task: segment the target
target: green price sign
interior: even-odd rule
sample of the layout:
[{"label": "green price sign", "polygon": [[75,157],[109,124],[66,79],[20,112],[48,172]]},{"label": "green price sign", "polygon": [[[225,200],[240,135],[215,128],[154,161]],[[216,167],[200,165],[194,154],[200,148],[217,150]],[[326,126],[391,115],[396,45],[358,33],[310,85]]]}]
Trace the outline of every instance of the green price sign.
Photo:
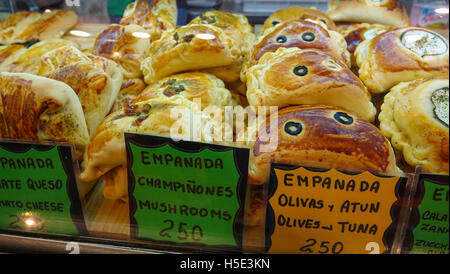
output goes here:
[{"label": "green price sign", "polygon": [[243,203],[247,178],[249,150],[199,143],[182,141],[176,142],[169,138],[155,136],[126,133],[125,137],[126,141],[128,166],[131,236],[138,239],[187,245],[234,249],[240,250],[242,246],[242,227]]},{"label": "green price sign", "polygon": [[423,193],[423,198],[417,209],[419,218],[417,227],[413,231],[414,243],[410,252],[410,253],[423,254],[449,254],[449,176],[427,175],[422,175],[419,181],[420,192]]},{"label": "green price sign", "polygon": [[86,230],[74,174],[74,166],[72,160],[71,147],[62,145],[48,145],[13,142],[0,142],[0,229],[43,233],[76,235],[85,233]]}]

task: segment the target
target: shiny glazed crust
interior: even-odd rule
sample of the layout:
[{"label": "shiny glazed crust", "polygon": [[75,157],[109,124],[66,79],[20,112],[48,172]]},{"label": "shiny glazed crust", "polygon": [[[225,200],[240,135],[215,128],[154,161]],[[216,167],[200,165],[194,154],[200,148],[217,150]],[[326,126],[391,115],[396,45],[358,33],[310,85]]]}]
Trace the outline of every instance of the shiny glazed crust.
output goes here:
[{"label": "shiny glazed crust", "polygon": [[133,101],[136,102],[157,98],[169,98],[178,95],[183,97],[193,102],[195,99],[200,100],[202,108],[210,106],[228,106],[232,105],[232,97],[230,91],[226,89],[223,81],[213,75],[200,72],[188,72],[167,77],[148,87]]},{"label": "shiny glazed crust", "polygon": [[[345,64],[318,50],[314,49],[301,50],[297,48],[280,48],[274,53],[266,53],[257,64],[250,69],[247,75],[247,97],[251,106],[275,106],[282,107],[291,105],[322,104],[340,107],[356,114],[363,119],[372,122],[375,118],[376,110],[370,100],[372,98],[362,83]],[[303,66],[305,76],[295,75],[295,69]]]},{"label": "shiny glazed crust", "polygon": [[68,142],[75,145],[79,157],[88,143],[89,136],[81,105],[74,91],[67,85],[58,81],[42,77],[24,73],[15,73],[1,72],[0,77],[0,138],[6,138],[22,140]]},{"label": "shiny glazed crust", "polygon": [[[260,132],[269,131],[271,122],[275,124],[278,140],[276,150],[271,152],[269,148],[269,141],[265,141],[257,136],[250,153],[249,182],[253,184],[262,184],[268,181],[271,162],[300,165],[321,168],[334,168],[345,171],[354,172],[370,171],[375,174],[384,175],[398,175],[402,172],[397,168],[394,152],[389,142],[375,126],[351,113],[339,108],[321,105],[314,106],[294,106],[281,109],[278,113],[278,119],[272,118],[259,128]],[[290,125],[296,127],[291,130]],[[267,152],[262,151],[264,147]]]},{"label": "shiny glazed crust", "polygon": [[5,70],[5,69],[10,63],[14,62],[17,57],[21,55],[25,50],[26,52],[26,47],[22,45],[16,44],[10,44],[12,45],[0,46],[0,72]]},{"label": "shiny glazed crust", "polygon": [[384,135],[391,140],[393,147],[400,152],[407,163],[413,167],[420,165],[424,172],[447,174],[449,173],[449,127],[437,119],[434,111],[434,107],[431,99],[433,92],[442,88],[447,88],[447,116],[448,114],[448,95],[449,81],[448,77],[435,77],[433,78],[427,78],[399,84],[392,88],[390,92],[386,94],[379,117],[381,130]]},{"label": "shiny glazed crust", "polygon": [[369,0],[330,0],[327,12],[327,14],[333,21],[345,21],[387,25],[395,27],[405,27],[410,26],[410,22],[408,14],[405,8],[396,0],[373,1]]},{"label": "shiny glazed crust", "polygon": [[144,79],[147,84],[151,84],[163,78],[177,73],[231,65],[241,57],[241,51],[237,43],[224,33],[222,29],[213,26],[205,25],[187,25],[179,28],[173,31],[164,33],[163,37],[159,40],[152,43],[150,51],[150,56],[143,61],[141,65],[141,69],[144,75]]},{"label": "shiny glazed crust", "polygon": [[[140,69],[140,64],[148,55],[150,48],[151,40],[150,42],[150,37],[146,37],[147,30],[138,25],[128,25],[124,26],[113,24],[98,35],[94,43],[93,54],[101,56],[115,61],[120,65],[125,79],[142,78],[142,73]],[[140,37],[136,33],[144,35]]]},{"label": "shiny glazed crust", "polygon": [[[356,61],[359,68],[359,76],[371,93],[384,93],[397,84],[422,78],[448,75],[449,71],[449,50],[448,41],[440,35],[429,30],[415,27],[397,29],[383,33],[372,39],[364,41],[356,48],[355,53]],[[402,36],[413,31],[418,31],[422,33],[428,33],[435,36],[438,40],[445,44],[446,50],[440,54],[434,55],[426,55],[422,56],[409,49],[402,44]],[[417,45],[420,50],[426,48],[420,44],[421,39],[419,39]]]},{"label": "shiny glazed crust", "polygon": [[271,14],[265,21],[260,33],[260,35],[264,35],[268,32],[271,32],[271,28],[276,27],[278,24],[293,20],[306,19],[318,20],[322,22],[326,25],[328,30],[336,30],[336,26],[332,19],[330,18],[324,13],[314,8],[308,8],[302,7],[295,6],[287,8],[281,9]]}]

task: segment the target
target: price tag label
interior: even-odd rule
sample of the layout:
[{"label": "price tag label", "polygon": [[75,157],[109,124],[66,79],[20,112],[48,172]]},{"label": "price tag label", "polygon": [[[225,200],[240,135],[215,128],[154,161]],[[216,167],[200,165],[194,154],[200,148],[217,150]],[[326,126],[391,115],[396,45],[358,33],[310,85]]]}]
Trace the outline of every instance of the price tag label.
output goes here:
[{"label": "price tag label", "polygon": [[[266,231],[272,235],[267,235],[266,248],[269,253],[322,254],[370,254],[386,252],[392,243],[393,231],[395,223],[391,216],[391,209],[398,201],[397,191],[401,183],[406,184],[406,178],[392,177],[380,177],[367,172],[356,174],[343,173],[334,169],[328,170],[322,170],[274,164],[272,165],[269,192],[269,202]],[[397,213],[392,210],[395,219]]]},{"label": "price tag label", "polygon": [[0,228],[10,230],[19,230],[23,231],[74,235],[87,234],[74,173],[74,164],[72,160],[72,148],[68,145],[49,145],[0,141]]},{"label": "price tag label", "polygon": [[413,235],[414,243],[410,253],[422,254],[426,253],[433,254],[449,254],[449,176],[445,176],[421,174],[419,178],[419,194],[421,201],[417,208],[415,208],[416,214],[412,214],[413,218],[412,222],[418,225],[413,230]]},{"label": "price tag label", "polygon": [[242,230],[243,204],[248,171],[249,150],[245,149],[182,141],[176,142],[171,139],[155,136],[126,133],[125,137],[127,150],[128,164],[131,236],[138,239],[179,244],[194,244],[218,247],[226,247],[240,250],[242,246]]}]

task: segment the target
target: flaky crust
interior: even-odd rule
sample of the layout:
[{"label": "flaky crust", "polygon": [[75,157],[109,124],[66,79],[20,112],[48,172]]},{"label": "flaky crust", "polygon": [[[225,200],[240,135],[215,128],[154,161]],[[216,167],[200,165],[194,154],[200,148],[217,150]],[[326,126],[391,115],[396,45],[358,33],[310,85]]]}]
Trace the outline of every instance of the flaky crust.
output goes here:
[{"label": "flaky crust", "polygon": [[129,106],[142,91],[144,91],[147,86],[146,85],[142,79],[137,78],[135,79],[124,79],[121,86],[120,90],[112,107],[109,114],[110,114],[119,110],[124,107]]},{"label": "flaky crust", "polygon": [[[267,135],[262,138],[257,136],[250,153],[249,182],[253,184],[262,184],[268,181],[271,162],[308,166],[320,168],[334,168],[345,171],[354,172],[370,171],[375,174],[384,175],[397,175],[402,172],[396,167],[395,155],[390,143],[375,126],[351,113],[336,107],[320,105],[314,106],[294,106],[281,109],[278,113],[278,119],[267,119],[266,123],[259,127],[259,132],[270,132],[270,123],[276,123],[274,128],[278,130],[278,140],[276,150],[272,152],[266,152],[262,150],[263,146],[268,147]],[[291,132],[290,124],[295,127]]]},{"label": "flaky crust", "polygon": [[188,72],[167,77],[148,87],[133,101],[136,102],[157,98],[169,98],[175,96],[181,96],[193,102],[195,99],[200,100],[202,108],[210,106],[231,106],[233,103],[230,91],[226,89],[223,81],[211,74],[200,72]]},{"label": "flaky crust", "polygon": [[146,29],[138,25],[128,25],[124,26],[116,24],[112,24],[102,32],[98,34],[93,47],[93,54],[98,55],[113,60],[119,64],[122,70],[125,79],[141,78],[142,74],[140,67],[141,62],[148,56],[151,42],[149,34]]},{"label": "flaky crust", "polygon": [[246,79],[245,78],[246,71],[260,60],[263,55],[269,52],[274,52],[280,48],[293,48],[308,49],[313,48],[324,52],[340,60],[348,66],[351,66],[350,54],[347,50],[347,45],[343,36],[337,32],[329,30],[327,30],[324,24],[314,22],[306,20],[291,20],[279,24],[264,35],[259,37],[258,41],[253,46],[250,56],[241,73],[242,80]]},{"label": "flaky crust", "polygon": [[359,76],[371,93],[384,93],[397,84],[401,82],[405,82],[427,77],[448,75],[449,71],[449,48],[448,41],[443,37],[436,33],[426,29],[415,27],[397,29],[383,33],[370,40],[363,41],[356,49],[355,52],[356,61],[359,68]]},{"label": "flaky crust", "polygon": [[178,13],[176,0],[153,0],[151,5],[145,0],[136,0],[127,6],[120,21],[120,25],[139,25],[148,31],[151,35],[151,40],[154,41],[159,39],[165,31],[169,31],[176,28]]},{"label": "flaky crust", "polygon": [[0,21],[0,44],[8,44],[16,42],[15,37],[28,27],[27,26],[33,22],[38,20],[41,16],[39,12],[23,11],[13,13],[4,19]]},{"label": "flaky crust", "polygon": [[240,73],[243,63],[247,60],[252,46],[256,38],[253,32],[253,28],[246,17],[241,14],[236,14],[214,10],[212,11],[208,11],[197,17],[192,20],[188,25],[211,25],[219,28],[235,42],[240,49],[241,53],[241,56],[235,60],[232,64],[228,66],[206,69],[205,71],[215,75],[226,82],[234,82],[240,80]]},{"label": "flaky crust", "polygon": [[16,44],[10,44],[12,45],[0,46],[0,72],[5,70],[6,67],[10,64],[15,61],[15,59],[19,57],[25,50],[26,52],[26,47],[22,45]]},{"label": "flaky crust", "polygon": [[264,35],[268,32],[271,32],[271,28],[276,27],[278,24],[293,20],[306,19],[318,20],[322,22],[326,25],[329,30],[336,30],[336,26],[332,19],[328,17],[325,13],[323,13],[315,8],[309,8],[294,6],[287,8],[281,9],[271,14],[265,21],[260,33],[260,35]]},{"label": "flaky crust", "polygon": [[23,140],[68,142],[75,145],[79,157],[88,143],[89,136],[81,105],[74,91],[67,85],[58,81],[42,77],[24,73],[16,73],[0,72],[0,138],[7,138]]},{"label": "flaky crust", "polygon": [[[356,114],[367,121],[374,121],[376,110],[370,100],[371,96],[362,83],[345,64],[325,53],[315,49],[302,50],[297,48],[280,48],[274,53],[266,53],[257,64],[250,69],[247,75],[247,97],[251,106],[275,106],[282,107],[291,105],[324,104],[343,108]],[[305,73],[303,76],[295,74],[295,69],[301,67]]]},{"label": "flaky crust", "polygon": [[[435,77],[433,78],[427,78],[399,84],[392,88],[390,92],[386,94],[379,117],[380,123],[380,129],[385,136],[390,139],[394,148],[401,152],[406,162],[413,167],[422,166],[423,171],[429,173],[434,173],[449,174],[449,142],[448,109],[449,81],[449,77]],[[443,105],[438,106],[432,101],[433,93],[439,90],[443,91],[440,103]],[[446,121],[441,121],[437,113],[436,108],[438,108],[443,116],[446,117]]]},{"label": "flaky crust", "polygon": [[328,7],[327,14],[333,21],[345,21],[365,23],[388,25],[396,27],[405,27],[410,26],[410,22],[408,14],[405,8],[396,0],[330,0]]},{"label": "flaky crust", "polygon": [[152,43],[150,51],[150,56],[143,61],[141,65],[141,69],[144,75],[144,79],[147,84],[151,84],[163,78],[177,73],[231,65],[241,56],[241,51],[237,43],[235,42],[219,28],[208,25],[187,25],[179,28],[173,31],[164,33],[161,39]]},{"label": "flaky crust", "polygon": [[8,72],[23,73],[28,73],[43,76],[48,72],[48,68],[46,68],[46,64],[42,62],[42,56],[51,51],[58,48],[67,46],[71,46],[77,48],[79,47],[77,43],[68,40],[62,39],[51,39],[39,42],[30,47],[16,58],[13,62],[7,65],[4,70]]},{"label": "flaky crust", "polygon": [[56,49],[49,52],[43,56],[43,60],[49,62],[54,69],[45,76],[65,83],[71,87],[77,95],[82,105],[88,129],[91,136],[97,127],[109,112],[116,99],[122,84],[123,79],[122,72],[117,64],[109,59],[98,56],[90,55],[86,55],[77,49],[69,46]]}]

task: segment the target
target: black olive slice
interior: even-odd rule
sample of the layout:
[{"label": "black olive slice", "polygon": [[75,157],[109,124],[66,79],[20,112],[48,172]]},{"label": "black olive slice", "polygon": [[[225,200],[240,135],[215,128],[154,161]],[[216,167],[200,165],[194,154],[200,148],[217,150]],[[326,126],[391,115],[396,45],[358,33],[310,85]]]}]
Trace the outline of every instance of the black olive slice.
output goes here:
[{"label": "black olive slice", "polygon": [[354,121],[354,119],[350,116],[347,114],[343,112],[337,112],[334,116],[335,120],[345,125],[349,125],[353,123]]},{"label": "black olive slice", "polygon": [[299,135],[302,131],[303,127],[302,127],[301,123],[291,121],[291,122],[286,123],[284,128],[285,132],[293,136],[295,136]]},{"label": "black olive slice", "polygon": [[293,72],[298,76],[304,76],[308,74],[308,68],[305,66],[298,66],[294,68]]}]

